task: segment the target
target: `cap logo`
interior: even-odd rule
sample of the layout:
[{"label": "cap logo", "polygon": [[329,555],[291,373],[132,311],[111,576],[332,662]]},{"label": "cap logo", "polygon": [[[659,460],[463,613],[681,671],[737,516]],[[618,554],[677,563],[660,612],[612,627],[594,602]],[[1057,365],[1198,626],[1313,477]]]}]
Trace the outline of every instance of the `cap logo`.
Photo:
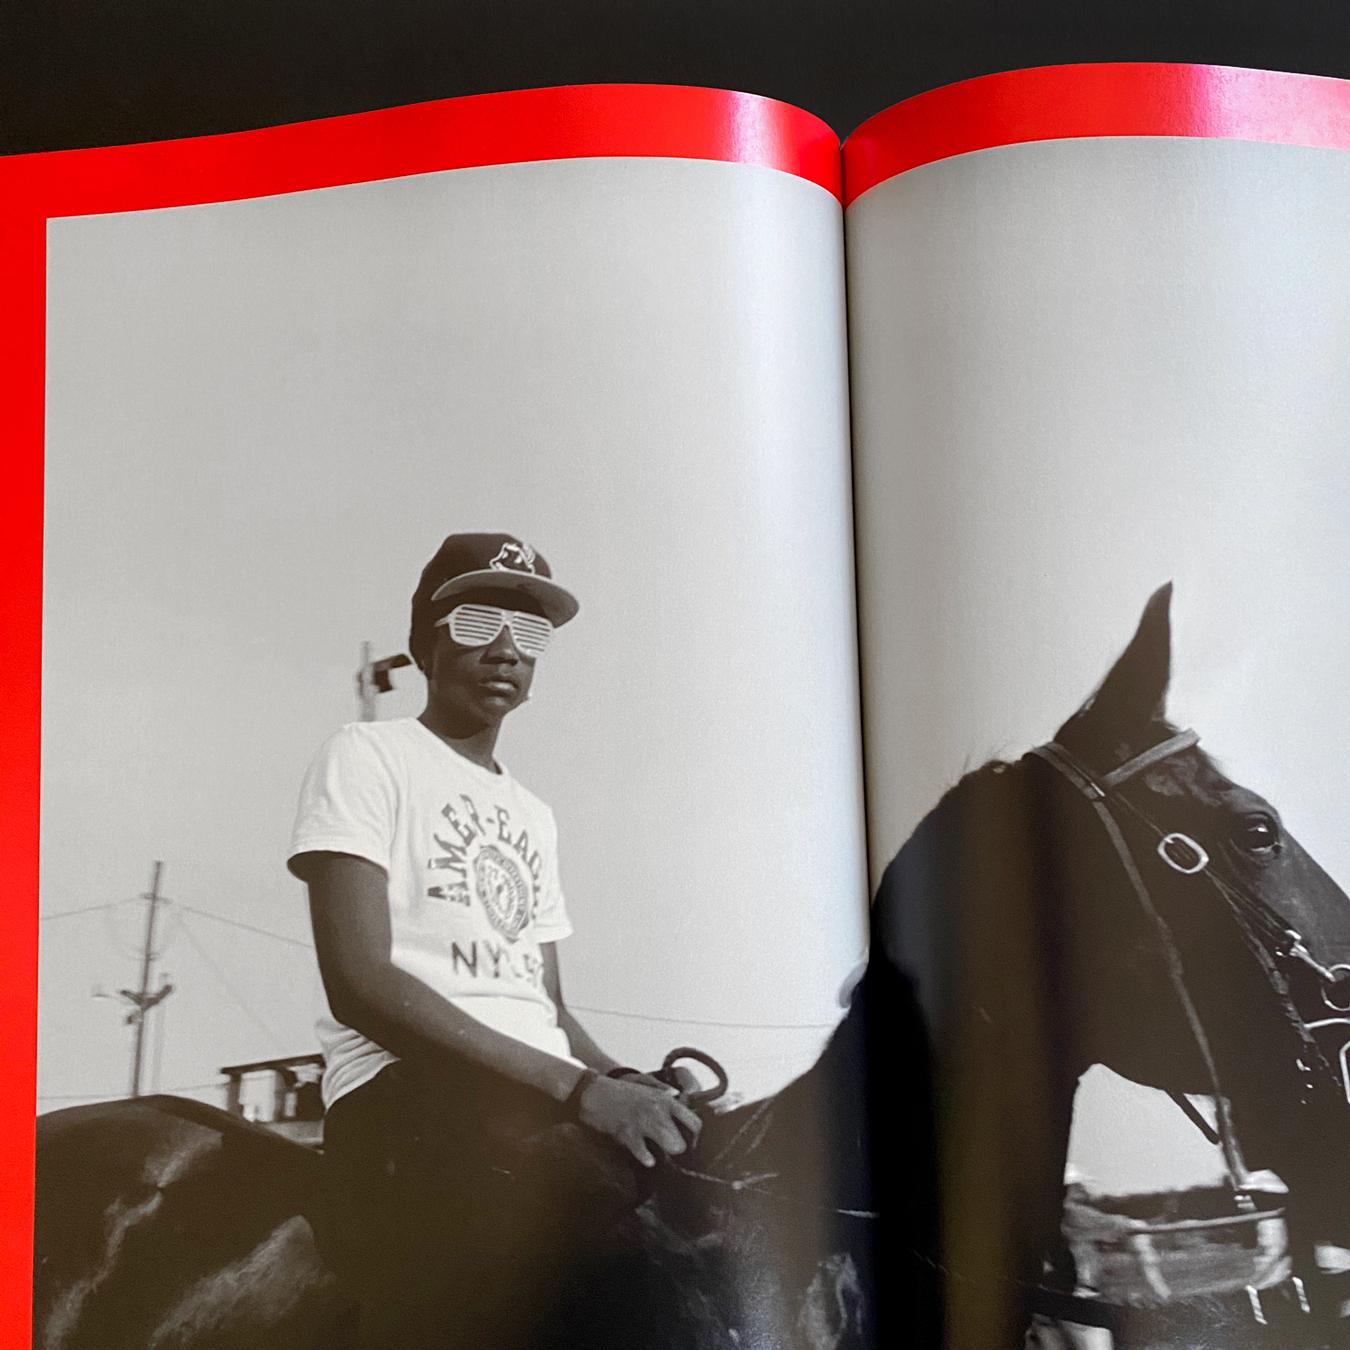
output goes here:
[{"label": "cap logo", "polygon": [[535,573],[534,561],[536,556],[533,547],[514,541],[506,541],[502,546],[498,553],[489,563],[489,568],[493,570]]}]

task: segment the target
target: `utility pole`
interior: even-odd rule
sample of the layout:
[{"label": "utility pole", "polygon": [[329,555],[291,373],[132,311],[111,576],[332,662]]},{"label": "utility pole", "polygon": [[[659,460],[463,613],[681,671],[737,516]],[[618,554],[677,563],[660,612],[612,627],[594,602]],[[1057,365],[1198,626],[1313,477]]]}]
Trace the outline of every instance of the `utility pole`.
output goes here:
[{"label": "utility pole", "polygon": [[376,698],[378,694],[393,691],[391,671],[412,665],[411,658],[404,654],[373,660],[372,655],[372,644],[367,641],[361,644],[361,663],[356,676],[358,698],[359,720],[368,722],[376,720]]},{"label": "utility pole", "polygon": [[141,1096],[141,1077],[144,1054],[146,1021],[149,1012],[172,993],[174,986],[168,981],[151,994],[150,986],[154,952],[153,948],[158,907],[162,901],[160,890],[163,871],[163,862],[157,859],[153,865],[150,891],[143,897],[148,903],[146,925],[142,953],[139,991],[121,989],[118,994],[133,1006],[125,1021],[135,1027],[135,1034],[130,1087],[131,1097]]},{"label": "utility pole", "polygon": [[366,722],[376,720],[376,691],[374,687],[372,645],[368,640],[361,643],[361,664],[357,673],[357,682],[359,713],[359,720]]}]

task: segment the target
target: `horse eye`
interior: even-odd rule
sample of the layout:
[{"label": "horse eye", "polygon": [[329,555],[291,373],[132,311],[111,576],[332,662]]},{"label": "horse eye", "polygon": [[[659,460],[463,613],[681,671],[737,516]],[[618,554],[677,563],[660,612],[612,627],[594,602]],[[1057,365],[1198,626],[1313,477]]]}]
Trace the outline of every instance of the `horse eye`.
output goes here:
[{"label": "horse eye", "polygon": [[1261,812],[1244,818],[1235,831],[1233,837],[1234,843],[1246,852],[1260,854],[1278,851],[1280,844],[1279,830],[1271,817]]}]

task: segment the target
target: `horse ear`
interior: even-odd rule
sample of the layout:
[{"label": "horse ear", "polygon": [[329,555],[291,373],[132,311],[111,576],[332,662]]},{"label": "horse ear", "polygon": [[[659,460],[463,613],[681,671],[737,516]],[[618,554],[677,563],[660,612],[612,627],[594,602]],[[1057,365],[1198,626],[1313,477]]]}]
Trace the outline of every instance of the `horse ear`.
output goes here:
[{"label": "horse ear", "polygon": [[1106,675],[1098,689],[1058,731],[1056,740],[1075,735],[1105,748],[1131,744],[1138,732],[1165,719],[1166,698],[1170,675],[1171,649],[1170,604],[1173,586],[1170,581],[1157,590],[1147,602],[1133,638]]}]

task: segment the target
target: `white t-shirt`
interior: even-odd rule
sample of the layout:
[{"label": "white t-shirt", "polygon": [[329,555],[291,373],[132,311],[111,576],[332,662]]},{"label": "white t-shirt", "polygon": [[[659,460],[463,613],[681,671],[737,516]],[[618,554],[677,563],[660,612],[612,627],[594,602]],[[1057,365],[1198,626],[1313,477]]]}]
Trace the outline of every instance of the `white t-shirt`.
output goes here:
[{"label": "white t-shirt", "polygon": [[[415,718],[342,726],[321,748],[304,779],[289,858],[293,872],[298,855],[322,850],[355,855],[379,865],[387,873],[393,962],[487,1026],[561,1058],[571,1058],[569,1045],[544,986],[541,943],[556,942],[571,933],[558,873],[556,824],[549,808],[506,773],[484,769],[456,752]],[[326,1061],[322,1092],[326,1106],[371,1078],[396,1056],[328,1014],[317,1026]]]}]

